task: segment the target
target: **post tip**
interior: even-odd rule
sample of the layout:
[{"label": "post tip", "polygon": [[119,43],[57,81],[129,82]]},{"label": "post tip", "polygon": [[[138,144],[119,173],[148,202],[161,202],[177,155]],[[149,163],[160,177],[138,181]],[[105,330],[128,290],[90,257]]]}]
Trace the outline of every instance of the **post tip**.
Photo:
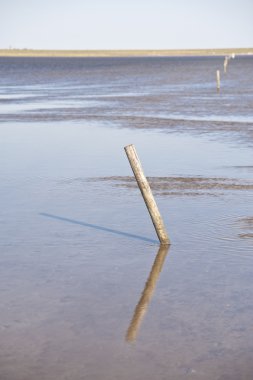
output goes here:
[{"label": "post tip", "polygon": [[130,144],[124,147],[125,150],[131,147],[135,147],[134,146],[133,144]]}]

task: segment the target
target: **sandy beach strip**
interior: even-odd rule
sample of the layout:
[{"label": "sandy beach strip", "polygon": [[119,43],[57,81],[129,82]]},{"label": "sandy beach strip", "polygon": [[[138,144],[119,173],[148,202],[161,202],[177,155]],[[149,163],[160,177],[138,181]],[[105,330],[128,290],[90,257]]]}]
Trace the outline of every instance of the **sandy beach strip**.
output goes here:
[{"label": "sandy beach strip", "polygon": [[221,56],[234,54],[237,55],[253,55],[253,48],[245,48],[203,49],[169,50],[44,50],[22,49],[14,49],[0,49],[0,57],[156,57],[163,56],[161,57],[186,56]]}]

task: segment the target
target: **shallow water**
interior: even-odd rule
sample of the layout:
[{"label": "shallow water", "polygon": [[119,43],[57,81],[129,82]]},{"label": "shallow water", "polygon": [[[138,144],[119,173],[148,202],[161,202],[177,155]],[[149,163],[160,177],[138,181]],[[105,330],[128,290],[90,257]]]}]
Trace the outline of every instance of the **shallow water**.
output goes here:
[{"label": "shallow water", "polygon": [[[1,188],[0,290],[1,294],[0,351],[0,380],[103,379],[211,379],[224,380],[251,379],[253,345],[252,320],[253,230],[252,185],[252,107],[252,83],[246,75],[252,68],[252,59],[238,58],[231,62],[220,94],[216,93],[213,75],[223,59],[141,59],[1,59],[1,117],[0,134]],[[169,251],[160,250],[154,230],[138,190],[134,185],[123,147],[134,142],[152,187],[172,241]],[[207,120],[204,129],[200,129],[202,116]],[[215,124],[226,120],[225,126],[214,128]],[[160,122],[162,115],[173,123]],[[191,125],[185,128],[190,119]]]},{"label": "shallow water", "polygon": [[252,85],[253,59],[249,57],[239,57],[229,62],[227,74],[221,73],[221,91],[217,95],[216,86],[216,70],[223,68],[223,57],[154,58],[54,58],[1,58],[0,97],[0,105],[2,106],[1,121],[55,121],[68,120],[97,121],[120,127],[161,129],[165,132],[183,131],[214,135],[223,133],[225,139],[240,139],[251,144],[253,139],[252,125],[253,83]]}]

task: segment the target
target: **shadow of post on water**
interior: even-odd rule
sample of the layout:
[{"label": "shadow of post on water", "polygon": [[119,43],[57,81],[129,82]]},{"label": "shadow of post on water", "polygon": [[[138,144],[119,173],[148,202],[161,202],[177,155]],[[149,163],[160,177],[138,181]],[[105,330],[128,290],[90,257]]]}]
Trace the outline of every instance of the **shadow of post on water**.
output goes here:
[{"label": "shadow of post on water", "polygon": [[[147,311],[148,307],[153,295],[157,282],[165,261],[170,245],[160,245],[158,250],[148,278],[146,282],[145,287],[138,303],[136,306],[133,316],[127,331],[125,338],[127,342],[131,342],[135,341],[143,319]],[[141,236],[113,229],[76,220],[43,212],[38,214],[42,216],[60,221],[79,225],[90,228],[126,237],[140,240],[155,244],[159,243],[158,241]]]},{"label": "shadow of post on water", "polygon": [[102,231],[130,238],[136,239],[155,244],[159,244],[158,240],[156,240],[145,237],[130,233],[118,230],[116,230],[106,227],[92,224],[81,221],[78,221],[73,219],[42,212],[44,213],[39,213],[39,215],[64,222],[80,225],[86,227],[91,228]]},{"label": "shadow of post on water", "polygon": [[125,338],[127,342],[131,342],[135,341],[142,322],[148,308],[148,306],[152,298],[156,285],[158,279],[162,269],[170,246],[168,245],[160,245],[154,262],[152,268],[141,296],[139,301],[136,307],[131,321],[126,334]]}]

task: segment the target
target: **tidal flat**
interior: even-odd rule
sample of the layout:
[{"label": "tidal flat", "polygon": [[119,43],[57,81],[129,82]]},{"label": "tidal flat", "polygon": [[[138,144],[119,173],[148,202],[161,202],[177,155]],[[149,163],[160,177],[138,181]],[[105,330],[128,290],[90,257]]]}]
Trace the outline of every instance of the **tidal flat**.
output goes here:
[{"label": "tidal flat", "polygon": [[[237,57],[229,62],[227,74],[222,74],[220,93],[216,91],[215,74],[218,67],[222,71],[224,57],[76,58],[10,58],[0,58],[0,124],[1,198],[0,281],[1,303],[0,340],[0,380],[133,380],[174,379],[225,380],[252,379],[253,335],[252,331],[253,223],[253,181],[252,176],[253,112],[252,57]],[[124,152],[124,145],[135,145],[172,241],[169,249],[160,249],[158,240]]]}]

